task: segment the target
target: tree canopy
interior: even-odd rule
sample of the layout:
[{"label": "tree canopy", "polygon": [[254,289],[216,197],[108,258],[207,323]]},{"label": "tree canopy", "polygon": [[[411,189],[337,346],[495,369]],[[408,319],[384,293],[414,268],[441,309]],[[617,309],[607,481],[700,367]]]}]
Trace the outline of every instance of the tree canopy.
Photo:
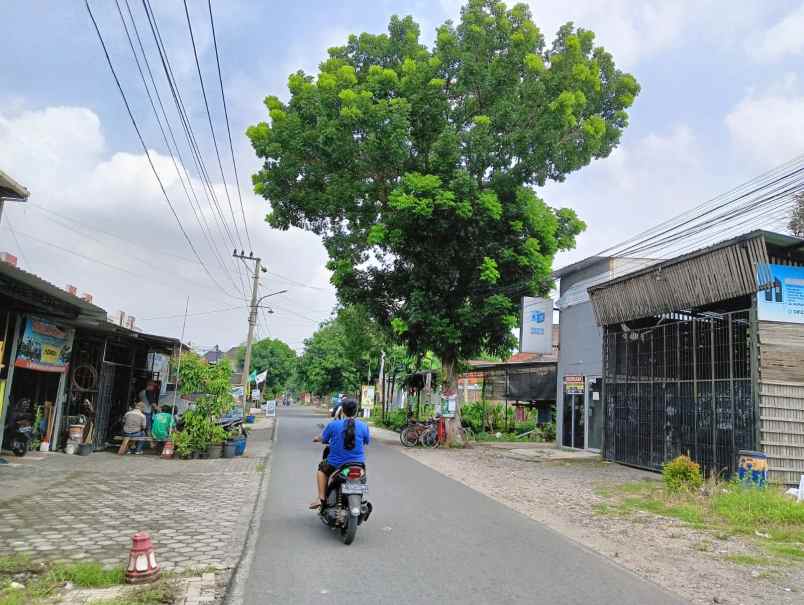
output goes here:
[{"label": "tree canopy", "polygon": [[414,355],[431,350],[441,358],[449,380],[456,361],[484,352],[507,354],[515,344],[511,329],[518,323],[518,301],[522,295],[544,295],[550,290],[553,255],[571,247],[585,226],[572,209],[549,207],[531,187],[560,179],[597,158],[606,157],[618,143],[639,86],[634,77],[617,69],[610,54],[594,44],[594,33],[567,23],[549,46],[523,3],[510,8],[493,0],[472,0],[461,11],[460,22],[441,25],[432,50],[419,43],[420,28],[411,17],[392,17],[386,34],[353,34],[344,46],[331,48],[316,77],[298,71],[288,78],[289,101],[266,97],[270,120],[250,127],[247,133],[264,166],[253,178],[256,192],[271,201],[268,222],[277,229],[304,228],[321,236],[329,254],[332,280],[343,303],[359,303],[381,324],[392,328]]},{"label": "tree canopy", "polygon": [[[252,353],[251,368],[259,373],[267,370],[266,387],[268,396],[273,396],[285,389],[295,370],[297,358],[296,352],[284,342],[278,339],[265,338],[256,342],[252,346]],[[245,355],[245,347],[241,347],[237,352],[238,365],[242,365]]]},{"label": "tree canopy", "polygon": [[788,228],[793,235],[797,237],[804,237],[804,192],[800,192],[794,195],[794,205],[792,209],[790,219],[788,224]]}]

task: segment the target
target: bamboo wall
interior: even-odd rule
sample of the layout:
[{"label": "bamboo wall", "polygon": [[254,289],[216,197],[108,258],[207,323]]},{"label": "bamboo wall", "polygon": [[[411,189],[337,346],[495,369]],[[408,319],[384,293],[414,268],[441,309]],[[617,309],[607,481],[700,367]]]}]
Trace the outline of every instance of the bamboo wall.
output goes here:
[{"label": "bamboo wall", "polygon": [[768,454],[769,461],[770,479],[777,482],[797,485],[804,470],[804,324],[795,324],[771,322],[759,322],[760,436],[761,449]]}]

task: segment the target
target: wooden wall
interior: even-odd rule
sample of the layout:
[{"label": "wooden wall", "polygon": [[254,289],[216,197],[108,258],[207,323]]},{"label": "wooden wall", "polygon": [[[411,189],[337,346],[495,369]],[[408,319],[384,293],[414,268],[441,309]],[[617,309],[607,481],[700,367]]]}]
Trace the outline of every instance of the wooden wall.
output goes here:
[{"label": "wooden wall", "polygon": [[795,324],[772,322],[759,322],[760,442],[762,450],[768,454],[769,459],[770,479],[775,482],[798,485],[800,477],[804,472],[804,324]]}]

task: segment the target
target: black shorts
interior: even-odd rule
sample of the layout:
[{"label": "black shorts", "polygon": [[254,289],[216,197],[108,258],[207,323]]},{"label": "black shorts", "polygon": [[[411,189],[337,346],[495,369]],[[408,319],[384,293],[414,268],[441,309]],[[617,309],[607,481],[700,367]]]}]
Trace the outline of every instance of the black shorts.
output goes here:
[{"label": "black shorts", "polygon": [[337,467],[335,467],[330,464],[325,460],[322,460],[318,466],[318,470],[323,473],[328,477],[332,475],[336,470],[337,472]]}]

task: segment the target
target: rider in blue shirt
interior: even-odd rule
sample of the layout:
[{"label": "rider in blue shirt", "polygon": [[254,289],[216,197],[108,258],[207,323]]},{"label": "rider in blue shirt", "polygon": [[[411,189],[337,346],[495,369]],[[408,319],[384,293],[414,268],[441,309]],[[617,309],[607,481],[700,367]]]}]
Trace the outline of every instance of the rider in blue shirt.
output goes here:
[{"label": "rider in blue shirt", "polygon": [[370,436],[368,424],[354,418],[357,412],[358,404],[354,399],[347,399],[340,404],[345,418],[333,421],[328,424],[320,437],[316,437],[313,441],[322,442],[329,445],[329,452],[326,459],[320,463],[316,474],[316,481],[318,489],[318,499],[310,505],[310,509],[316,509],[321,507],[324,501],[328,479],[338,468],[348,463],[365,463],[365,457],[364,446],[369,444]]}]

